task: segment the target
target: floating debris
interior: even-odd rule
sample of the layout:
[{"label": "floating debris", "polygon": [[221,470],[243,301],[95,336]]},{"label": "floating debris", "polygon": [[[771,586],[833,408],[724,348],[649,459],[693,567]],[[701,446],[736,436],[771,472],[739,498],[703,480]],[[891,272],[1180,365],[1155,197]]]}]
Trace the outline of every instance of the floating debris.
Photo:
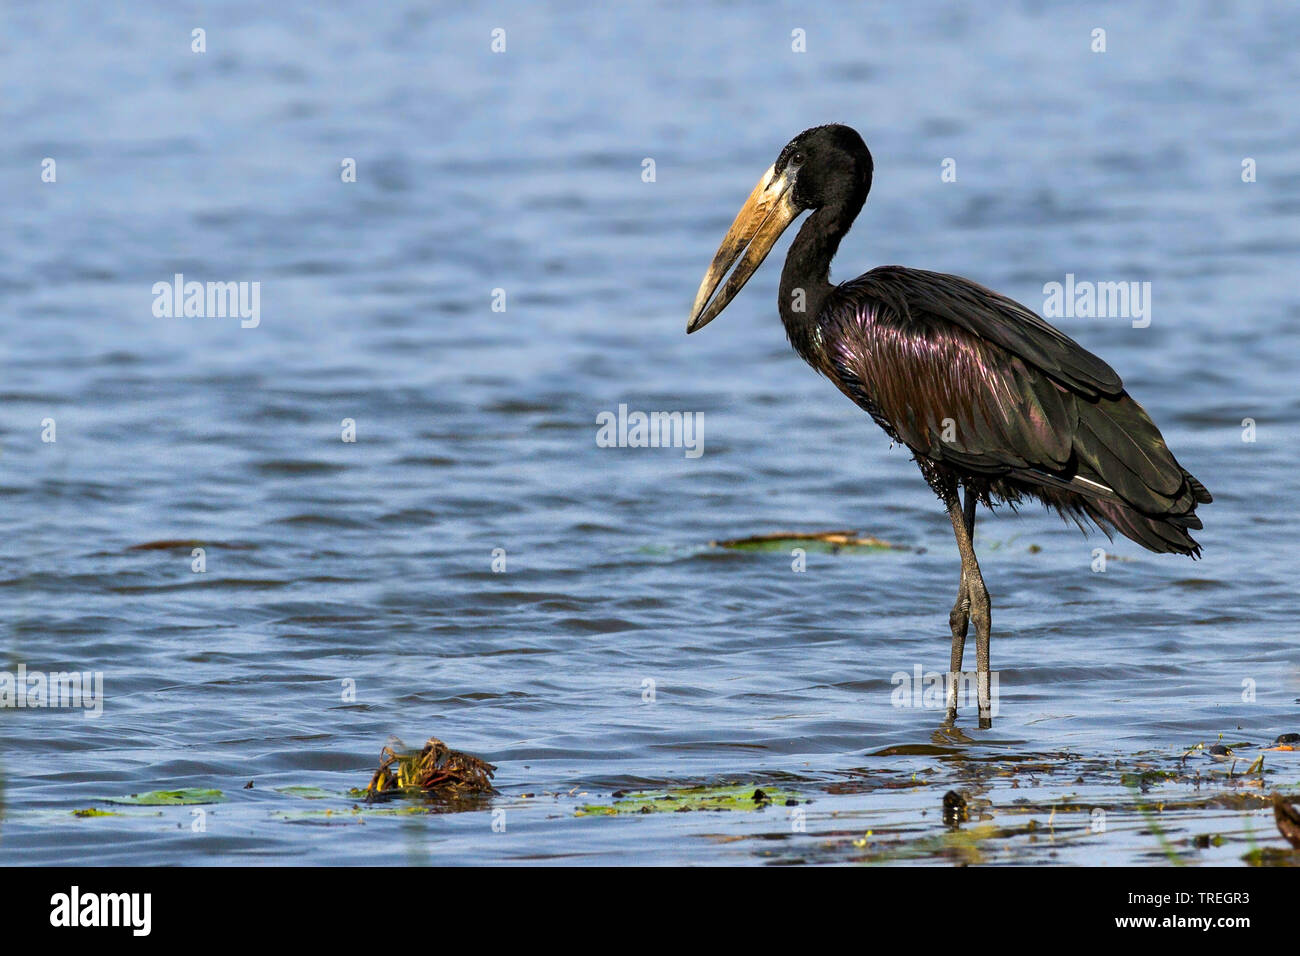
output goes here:
[{"label": "floating debris", "polygon": [[1300,810],[1295,805],[1291,805],[1281,794],[1274,794],[1273,799],[1274,815],[1279,831],[1285,839],[1300,850]]},{"label": "floating debris", "polygon": [[731,539],[710,541],[710,546],[738,550],[761,551],[787,551],[794,547],[814,545],[820,550],[833,553],[843,550],[893,550],[914,551],[915,549],[870,536],[862,536],[852,529],[815,532],[778,532]]},{"label": "floating debris", "polygon": [[491,780],[497,768],[475,756],[453,750],[440,740],[431,737],[419,752],[406,750],[399,739],[381,750],[381,763],[365,791],[368,800],[400,792],[456,796],[495,793]]},{"label": "floating debris", "polygon": [[955,791],[948,791],[943,798],[943,819],[946,824],[953,825],[969,820],[969,809],[966,799],[959,793]]},{"label": "floating debris", "polygon": [[1233,759],[1237,756],[1236,751],[1254,747],[1250,742],[1240,741],[1226,744],[1222,742],[1222,735],[1220,735],[1218,744],[1197,743],[1188,748],[1183,755],[1184,760],[1194,754],[1201,754],[1217,761],[1225,762]]},{"label": "floating debris", "polygon": [[194,539],[161,539],[128,546],[127,551],[148,551],[190,549],[203,546],[204,542]]}]

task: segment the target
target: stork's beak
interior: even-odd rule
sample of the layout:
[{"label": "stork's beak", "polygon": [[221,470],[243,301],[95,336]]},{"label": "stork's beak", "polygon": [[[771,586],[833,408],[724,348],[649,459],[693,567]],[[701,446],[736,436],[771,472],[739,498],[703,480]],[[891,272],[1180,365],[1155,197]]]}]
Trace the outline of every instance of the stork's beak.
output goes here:
[{"label": "stork's beak", "polygon": [[[687,334],[702,328],[720,314],[745,284],[765,258],[779,237],[801,211],[793,202],[791,181],[785,171],[777,177],[774,164],[763,175],[731,225],[700,285],[687,325]],[[730,267],[744,252],[744,257],[716,296],[712,296]]]}]

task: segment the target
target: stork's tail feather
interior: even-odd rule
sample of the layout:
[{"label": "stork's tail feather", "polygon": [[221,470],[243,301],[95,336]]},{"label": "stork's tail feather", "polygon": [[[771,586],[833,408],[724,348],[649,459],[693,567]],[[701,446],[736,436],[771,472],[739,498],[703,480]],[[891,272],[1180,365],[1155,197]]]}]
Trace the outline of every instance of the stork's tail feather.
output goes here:
[{"label": "stork's tail feather", "polygon": [[1123,502],[1087,500],[1084,507],[1089,517],[1105,531],[1116,531],[1153,552],[1183,554],[1195,558],[1200,556],[1200,545],[1188,534],[1189,530],[1199,530],[1204,526],[1193,510],[1185,514],[1153,517],[1145,515]]},{"label": "stork's tail feather", "polygon": [[1200,557],[1200,546],[1188,533],[1204,527],[1196,512],[1198,505],[1213,501],[1206,487],[1177,463],[1148,414],[1124,392],[1117,397],[1077,402],[1078,418],[1073,437],[1071,463],[1067,470],[1050,475],[1036,469],[1012,471],[1014,478],[1034,484],[1034,496],[1082,526],[1090,520],[1108,534],[1117,532],[1152,551]]},{"label": "stork's tail feather", "polygon": [[[1211,503],[1213,500],[1212,496],[1205,486],[1183,468],[1182,473],[1197,503]],[[1201,527],[1198,523],[1197,528]]]}]

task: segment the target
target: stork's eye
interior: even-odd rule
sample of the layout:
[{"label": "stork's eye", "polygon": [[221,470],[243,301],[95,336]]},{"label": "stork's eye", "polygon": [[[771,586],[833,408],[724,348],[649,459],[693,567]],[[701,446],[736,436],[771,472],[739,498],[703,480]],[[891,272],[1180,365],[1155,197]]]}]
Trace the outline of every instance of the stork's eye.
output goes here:
[{"label": "stork's eye", "polygon": [[797,151],[791,158],[790,164],[794,166],[799,166],[803,164],[805,158],[803,153]]}]

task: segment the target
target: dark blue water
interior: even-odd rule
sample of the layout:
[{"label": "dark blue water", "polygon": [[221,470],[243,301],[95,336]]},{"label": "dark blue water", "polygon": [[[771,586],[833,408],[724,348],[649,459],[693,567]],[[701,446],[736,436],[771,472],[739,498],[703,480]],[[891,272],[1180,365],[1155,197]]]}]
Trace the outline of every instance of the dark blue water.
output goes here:
[{"label": "dark blue water", "polygon": [[[422,5],[8,5],[3,13],[0,283],[0,670],[102,671],[103,716],[67,709],[0,708],[0,860],[23,863],[689,862],[844,859],[864,830],[923,840],[940,833],[942,791],[973,786],[1004,820],[1027,798],[1034,814],[1076,794],[1085,809],[1131,798],[1102,768],[1175,765],[1196,742],[1265,743],[1300,726],[1296,607],[1300,203],[1299,14],[1282,2],[1228,12],[1209,2],[1173,11],[1161,4],[987,6],[682,4],[614,12],[577,4],[425,9]],[[1150,327],[1116,317],[1053,320],[1118,370],[1184,464],[1212,490],[1199,563],[1080,533],[1037,509],[980,521],[976,542],[992,598],[1001,712],[992,730],[939,735],[940,711],[892,706],[892,674],[944,670],[959,563],[946,516],[903,451],[791,352],[775,312],[779,249],[722,317],[698,336],[682,334],[695,288],[734,212],[785,141],[805,127],[835,120],[858,128],[876,156],[875,191],[837,259],[836,280],[891,262],[963,274],[1039,309],[1053,280],[1151,282]],[[495,762],[500,796],[468,813],[392,814],[350,810],[392,734],[416,745],[431,735]],[[592,817],[574,811],[616,790],[729,782],[780,784],[811,799],[802,833],[783,806],[749,813]],[[1057,845],[1007,841],[988,860],[1159,862],[1160,850],[1129,804],[1127,825]],[[597,416],[619,407],[704,414],[703,450],[597,446]],[[260,319],[155,316],[154,283],[186,280],[260,282]],[[711,540],[759,533],[854,528],[907,550],[792,556],[710,549]],[[1238,833],[1226,849],[1188,858],[1233,862],[1272,827],[1267,813],[1234,806],[1171,818],[1172,834]],[[225,802],[78,819],[72,812],[136,792],[189,787],[222,790]],[[1300,761],[1270,754],[1261,789],[1296,786]],[[308,802],[281,787],[319,787],[327,795]],[[206,53],[190,52],[193,28],[206,29]],[[1107,52],[1091,52],[1093,28],[1106,29]],[[1048,777],[1019,780],[1026,761]]]}]

